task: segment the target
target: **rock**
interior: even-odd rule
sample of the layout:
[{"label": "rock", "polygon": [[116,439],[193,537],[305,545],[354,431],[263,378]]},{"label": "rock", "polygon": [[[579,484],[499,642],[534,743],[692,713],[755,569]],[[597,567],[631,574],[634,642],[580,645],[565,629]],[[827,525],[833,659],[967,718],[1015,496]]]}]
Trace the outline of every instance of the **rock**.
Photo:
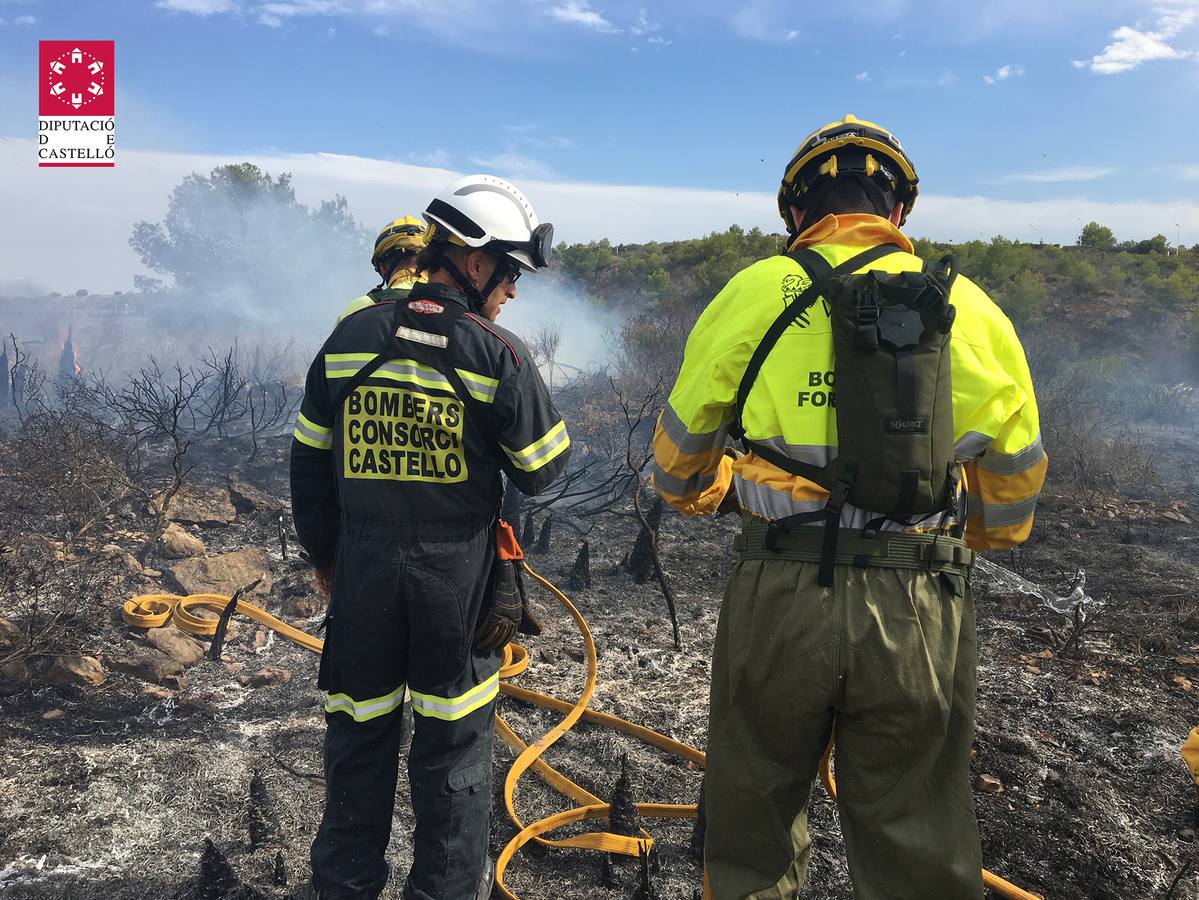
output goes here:
[{"label": "rock", "polygon": [[552,665],[557,663],[558,659],[557,655],[553,651],[546,648],[541,648],[538,652],[541,660]]},{"label": "rock", "polygon": [[284,614],[295,618],[310,619],[318,614],[325,606],[324,600],[317,592],[310,581],[293,586],[288,590],[283,599],[282,610]]},{"label": "rock", "polygon": [[46,674],[46,680],[54,684],[65,685],[87,685],[98,686],[106,680],[107,675],[99,659],[89,656],[60,656],[55,659]]},{"label": "rock", "polygon": [[292,677],[291,671],[282,667],[274,666],[267,666],[248,676],[239,676],[238,681],[244,686],[250,686],[259,688],[277,684],[288,684]]},{"label": "rock", "polygon": [[1172,509],[1162,511],[1157,515],[1157,520],[1169,524],[1190,524],[1191,520],[1179,511]]},{"label": "rock", "polygon": [[999,778],[988,774],[979,774],[974,781],[974,789],[981,793],[997,794],[1004,792],[1004,787]]},{"label": "rock", "polygon": [[44,720],[53,720],[58,719],[64,716],[64,711],[61,709],[53,709],[44,713],[41,718]]},{"label": "rock", "polygon": [[0,676],[7,680],[16,684],[22,684],[27,682],[31,679],[31,674],[24,660],[20,659],[12,659],[0,667]]},{"label": "rock", "polygon": [[172,624],[162,627],[149,630],[146,636],[146,640],[149,644],[170,657],[180,662],[184,667],[193,665],[201,660],[204,654],[204,645],[199,641],[182,632]]},{"label": "rock", "polygon": [[143,694],[154,699],[161,700],[169,699],[173,696],[173,692],[165,687],[152,684],[146,684],[143,688]]},{"label": "rock", "polygon": [[243,482],[237,481],[229,481],[229,491],[232,502],[237,512],[244,513],[262,511],[267,512],[281,510],[283,504],[278,500]]},{"label": "rock", "polygon": [[5,619],[0,618],[0,650],[7,650],[21,645],[25,640],[25,635],[16,625]]},{"label": "rock", "polygon": [[171,522],[164,531],[160,541],[160,545],[163,555],[173,559],[182,559],[205,555],[206,547],[200,539],[182,528],[176,522]]},{"label": "rock", "polygon": [[242,550],[200,558],[187,559],[171,567],[168,571],[186,594],[213,593],[230,595],[239,588],[262,576],[262,580],[252,593],[265,595],[270,592],[273,582],[269,571],[270,561],[266,551],[260,548],[247,548]]},{"label": "rock", "polygon": [[1195,830],[1190,828],[1184,828],[1178,832],[1178,838],[1183,841],[1189,843],[1194,842],[1196,834]]},{"label": "rock", "polygon": [[133,574],[143,574],[143,568],[139,562],[127,551],[117,545],[109,543],[100,548],[100,553],[109,558],[116,560],[129,572]]},{"label": "rock", "polygon": [[576,662],[582,662],[586,659],[583,648],[569,647],[564,650],[570,658]]},{"label": "rock", "polygon": [[[211,488],[185,487],[178,491],[172,499],[168,508],[167,517],[170,521],[197,524],[204,526],[216,526],[232,524],[237,514],[228,490],[220,487]],[[163,497],[160,493],[150,501],[148,512],[155,515],[160,511]]]},{"label": "rock", "polygon": [[168,678],[182,674],[184,667],[181,663],[156,649],[146,648],[118,657],[108,658],[109,666],[150,682],[164,684]]},{"label": "rock", "polygon": [[182,692],[186,691],[189,685],[188,679],[182,675],[170,675],[162,679],[162,684],[166,687],[178,692]]}]

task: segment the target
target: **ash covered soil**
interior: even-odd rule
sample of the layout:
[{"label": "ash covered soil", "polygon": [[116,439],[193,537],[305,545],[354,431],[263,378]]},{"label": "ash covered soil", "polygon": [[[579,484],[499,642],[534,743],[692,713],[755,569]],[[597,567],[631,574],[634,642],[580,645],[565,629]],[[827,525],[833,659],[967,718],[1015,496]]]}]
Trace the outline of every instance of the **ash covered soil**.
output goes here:
[{"label": "ash covered soil", "polygon": [[[73,650],[101,661],[101,684],[50,684],[50,658],[32,658],[25,673],[9,666],[0,683],[0,891],[5,898],[92,898],[291,897],[307,877],[307,854],[324,801],[320,754],[323,726],[315,655],[236,619],[220,662],[203,659],[174,674],[129,663],[148,653],[147,635],[124,624],[118,608],[132,594],[176,590],[173,559],[132,560],[151,525],[144,509],[116,511],[103,527],[61,549],[102,585]],[[1078,569],[1086,569],[1088,593],[1099,602],[1079,632],[1073,620],[975,574],[980,653],[977,729],[972,767],[987,868],[1048,898],[1196,898],[1196,794],[1176,749],[1199,717],[1199,540],[1196,436],[1163,432],[1153,438],[1162,483],[1136,498],[1048,487],[1031,541],[1019,552],[992,554],[993,561],[1066,595]],[[591,707],[624,717],[701,748],[705,745],[709,660],[724,580],[733,563],[734,519],[687,521],[668,512],[660,532],[664,566],[676,593],[683,651],[674,651],[665,603],[654,583],[636,584],[623,564],[636,532],[627,516],[581,522],[590,548],[591,587],[567,591],[589,622],[599,654],[599,681]],[[186,527],[216,561],[207,577],[219,577],[227,552],[257,547],[272,574],[270,590],[251,598],[292,624],[314,632],[322,616],[304,563],[281,555],[276,529],[286,495],[284,452],[236,472],[242,490],[232,522]],[[548,762],[600,797],[610,797],[626,753],[636,802],[695,802],[702,772],[626,736],[581,723],[545,756]],[[522,898],[630,898],[638,883],[636,861],[614,865],[615,888],[603,886],[600,854],[530,846],[510,866],[506,884]],[[524,640],[533,661],[519,684],[573,701],[583,687],[582,643],[572,621],[550,596],[533,587],[547,633]],[[817,786],[812,806],[813,863],[804,898],[852,897],[834,805]],[[702,872],[690,853],[691,822],[647,821],[659,851],[654,884],[661,898],[691,900]],[[565,520],[555,519],[548,552],[530,552],[531,566],[565,589],[582,538]],[[401,769],[386,898],[397,898],[411,855],[406,773]],[[530,773],[519,782],[516,807],[526,822],[572,806]],[[496,739],[491,851],[495,857],[516,831],[502,808],[501,785],[514,755]],[[528,741],[547,731],[560,716],[501,697],[499,713]],[[199,878],[205,837],[224,853],[240,886],[225,874],[225,891]],[[196,480],[226,491],[227,469],[212,461]],[[258,849],[251,849],[247,830],[259,811],[272,825]],[[251,804],[249,785],[256,771],[265,785],[266,804]],[[20,598],[5,597],[0,617],[19,620]],[[280,854],[287,884],[272,882]]]}]

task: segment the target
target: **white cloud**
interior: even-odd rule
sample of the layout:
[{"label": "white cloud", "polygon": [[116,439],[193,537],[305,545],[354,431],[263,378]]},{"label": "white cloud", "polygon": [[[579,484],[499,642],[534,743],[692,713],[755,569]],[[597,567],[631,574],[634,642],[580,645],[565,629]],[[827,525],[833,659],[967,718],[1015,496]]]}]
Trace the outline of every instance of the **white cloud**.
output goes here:
[{"label": "white cloud", "polygon": [[854,77],[856,82],[866,82],[870,81],[870,77],[869,72],[864,70],[856,74]]},{"label": "white cloud", "polygon": [[238,8],[232,0],[157,0],[156,6],[163,9],[194,14],[202,16],[235,12]]},{"label": "white cloud", "polygon": [[796,39],[799,34],[799,30],[792,30],[787,33],[785,40],[792,41]]},{"label": "white cloud", "polygon": [[500,175],[514,179],[530,178],[551,179],[555,177],[552,167],[545,161],[509,151],[497,154],[470,157],[470,161],[476,165]]},{"label": "white cloud", "polygon": [[19,26],[31,26],[36,24],[36,18],[31,15],[24,15],[16,17],[13,21],[13,24]]},{"label": "white cloud", "polygon": [[668,46],[672,44],[672,40],[665,39],[659,36],[652,36],[647,39],[649,44],[663,46]]},{"label": "white cloud", "polygon": [[1167,43],[1199,18],[1199,3],[1194,0],[1168,0],[1154,7],[1155,21],[1151,29],[1142,28],[1138,22],[1136,26],[1121,26],[1111,33],[1113,42],[1105,46],[1102,52],[1087,60],[1072,60],[1074,67],[1079,69],[1088,68],[1096,74],[1116,74],[1134,69],[1143,63],[1155,60],[1181,59],[1193,56],[1195,52],[1174,47]]},{"label": "white cloud", "polygon": [[[275,174],[291,171],[298,200],[311,206],[341,193],[356,219],[369,225],[394,219],[395,210],[423,209],[431,197],[459,174],[446,168],[323,153],[221,156],[122,150],[115,170],[73,169],[47,170],[44,178],[0,177],[0,208],[23,213],[0,217],[0,245],[6,249],[3,279],[34,279],[50,290],[73,291],[82,285],[93,291],[129,289],[132,275],[145,273],[127,242],[135,221],[159,221],[166,212],[169,193],[185,175],[247,160]],[[669,241],[699,236],[734,223],[776,232],[780,227],[773,194],[649,186],[549,181],[531,176],[517,181],[544,219],[555,223],[557,236],[568,243],[609,237],[613,242]],[[1129,239],[1160,233],[1163,223],[1180,223],[1190,233],[1199,232],[1199,202],[1181,200],[1169,203],[1099,202],[1078,199],[1026,202],[922,194],[911,222],[911,233],[939,240],[966,240],[1001,233],[1028,239],[1030,222],[1036,225],[1035,239],[1072,243],[1077,233],[1077,220],[1102,222]],[[30,140],[0,138],[0,173],[27,171],[36,157],[36,145]],[[62,208],[70,208],[77,221],[89,223],[89,239],[65,256],[58,250]]]},{"label": "white cloud", "polygon": [[389,27],[384,24],[377,24],[372,30],[372,34],[376,36],[385,38],[389,36],[390,32]]},{"label": "white cloud", "polygon": [[640,36],[652,33],[660,30],[660,24],[649,20],[646,11],[643,7],[638,13],[637,20],[630,27],[630,32],[635,36]]},{"label": "white cloud", "polygon": [[2,18],[0,18],[0,27],[2,27],[6,25],[6,21]]},{"label": "white cloud", "polygon": [[998,68],[993,75],[983,75],[982,78],[987,84],[993,84],[1010,78],[1024,75],[1024,66],[1017,64],[1014,65],[1004,65]]},{"label": "white cloud", "polygon": [[1106,166],[1085,166],[1077,165],[1054,169],[1010,174],[994,180],[996,184],[1013,183],[1052,183],[1085,182],[1102,179],[1118,171],[1118,167]]},{"label": "white cloud", "polygon": [[563,5],[551,7],[547,10],[547,14],[552,18],[558,21],[571,24],[577,24],[604,33],[616,33],[621,30],[605,18],[600,11],[592,10],[586,0],[567,0]]},{"label": "white cloud", "polygon": [[259,4],[256,8],[257,18],[260,23],[269,27],[280,27],[283,21],[291,18],[345,14],[349,11],[345,5],[337,0],[278,0]]}]

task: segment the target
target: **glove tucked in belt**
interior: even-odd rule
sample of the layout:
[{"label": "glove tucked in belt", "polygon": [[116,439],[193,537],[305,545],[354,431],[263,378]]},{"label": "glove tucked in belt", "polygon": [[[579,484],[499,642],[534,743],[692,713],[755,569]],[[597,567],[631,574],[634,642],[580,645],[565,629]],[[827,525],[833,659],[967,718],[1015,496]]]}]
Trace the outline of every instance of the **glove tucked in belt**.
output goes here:
[{"label": "glove tucked in belt", "polygon": [[532,611],[524,587],[522,572],[524,556],[511,527],[505,520],[499,518],[496,529],[496,556],[491,575],[490,589],[491,599],[490,605],[476,632],[474,647],[478,652],[486,654],[501,651],[519,629],[521,634],[540,635],[542,627]]}]

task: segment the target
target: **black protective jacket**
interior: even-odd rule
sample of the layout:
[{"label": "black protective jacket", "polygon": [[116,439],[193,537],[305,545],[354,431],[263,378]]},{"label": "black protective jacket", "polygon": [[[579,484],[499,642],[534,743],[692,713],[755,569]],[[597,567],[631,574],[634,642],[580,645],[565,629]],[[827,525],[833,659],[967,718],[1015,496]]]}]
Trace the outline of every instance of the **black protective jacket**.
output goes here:
[{"label": "black protective jacket", "polygon": [[[291,451],[291,484],[294,520],[299,538],[316,566],[331,566],[343,519],[366,523],[435,524],[441,532],[460,526],[464,536],[488,525],[498,512],[502,470],[523,493],[534,495],[544,490],[565,468],[571,448],[566,428],[522,342],[507,330],[469,311],[467,299],[457,290],[441,285],[419,284],[401,301],[382,302],[349,315],[333,331],[310,367]],[[360,370],[373,364],[378,366],[363,380]]]}]

